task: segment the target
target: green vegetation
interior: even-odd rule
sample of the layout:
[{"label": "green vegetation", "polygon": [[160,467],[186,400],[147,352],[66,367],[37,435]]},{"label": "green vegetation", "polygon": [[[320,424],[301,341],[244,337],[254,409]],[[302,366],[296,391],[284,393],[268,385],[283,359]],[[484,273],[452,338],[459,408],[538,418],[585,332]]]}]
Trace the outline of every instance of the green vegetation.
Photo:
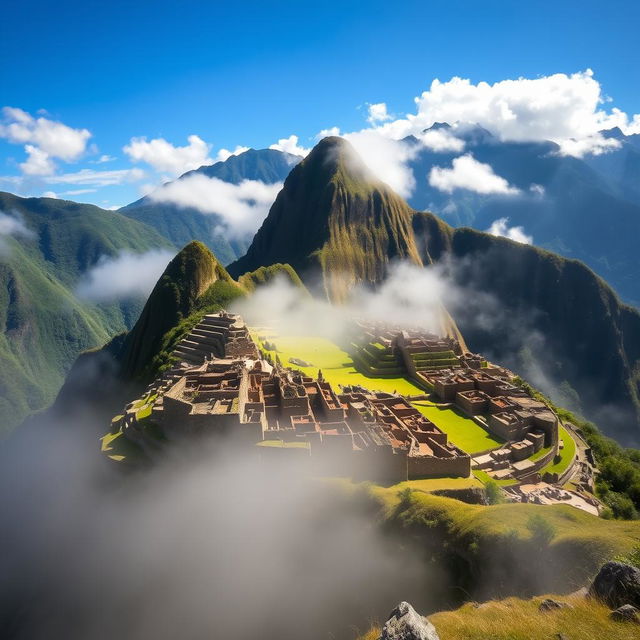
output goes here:
[{"label": "green vegetation", "polygon": [[546,402],[552,407],[563,421],[573,424],[591,448],[597,464],[599,472],[596,481],[596,494],[609,509],[604,515],[608,517],[627,519],[637,519],[640,508],[640,451],[632,449],[624,449],[612,439],[603,435],[594,424],[579,417],[571,412],[556,405],[521,379],[516,379],[518,384],[534,397]]},{"label": "green vegetation", "polygon": [[[282,336],[275,334],[272,330],[263,328],[253,328],[251,331],[254,338],[262,349],[264,344],[260,337],[265,338],[269,342],[275,343],[277,350],[277,354],[284,366],[288,366],[302,371],[307,375],[315,377],[320,368],[325,379],[338,389],[338,385],[361,385],[370,389],[391,392],[396,391],[402,394],[411,395],[424,393],[421,389],[403,377],[391,378],[368,377],[357,371],[349,354],[327,339],[315,336]],[[301,367],[290,363],[289,358],[298,358],[313,365],[309,367]]]},{"label": "green vegetation", "polygon": [[512,478],[508,479],[496,480],[489,476],[485,471],[481,470],[473,470],[473,475],[481,482],[486,486],[489,483],[493,483],[499,487],[503,487],[512,485],[517,484],[517,480]]},{"label": "green vegetation", "polygon": [[457,478],[446,477],[444,478],[431,478],[405,481],[391,486],[390,489],[398,492],[407,489],[429,493],[440,490],[452,490],[474,488],[482,488],[483,484],[474,477],[466,478]]},{"label": "green vegetation", "polygon": [[413,403],[420,412],[446,433],[454,444],[469,453],[473,454],[500,446],[502,442],[472,420],[468,418],[458,410],[454,408],[441,408],[425,401],[417,401]]},{"label": "green vegetation", "polygon": [[574,459],[576,451],[576,444],[573,438],[570,434],[564,427],[560,426],[559,431],[559,438],[563,446],[555,457],[554,460],[540,470],[541,476],[545,473],[549,473],[561,475],[566,471]]},{"label": "green vegetation", "polygon": [[488,503],[491,505],[501,504],[504,500],[504,497],[499,485],[494,479],[488,479],[484,486]]},{"label": "green vegetation", "polygon": [[103,344],[113,336],[131,326],[142,306],[142,300],[94,303],[76,298],[75,291],[82,276],[103,256],[115,256],[121,250],[140,252],[169,245],[154,230],[115,212],[103,210],[94,206],[47,198],[23,198],[0,192],[0,210],[20,217],[30,234],[3,237],[4,248],[0,257],[0,362],[0,431],[5,433],[22,422],[25,417],[48,406],[57,394],[66,374],[80,353]]},{"label": "green vegetation", "polygon": [[265,441],[258,442],[256,446],[262,447],[277,448],[285,448],[308,449],[309,447],[309,443],[305,441],[301,442],[297,441],[271,440],[263,440]]},{"label": "green vegetation", "polygon": [[354,282],[381,282],[391,258],[404,258],[417,264],[421,264],[411,227],[412,211],[406,202],[373,175],[358,158],[350,144],[341,138],[328,137],[322,140],[302,162],[292,170],[281,193],[273,205],[267,218],[253,240],[247,254],[229,266],[229,272],[235,277],[275,263],[288,263],[300,274],[312,267],[321,267],[324,289],[332,301],[344,300]]},{"label": "green vegetation", "polygon": [[390,348],[378,343],[364,344],[360,345],[352,343],[351,356],[357,369],[368,376],[394,378],[403,377],[405,371]]},{"label": "green vegetation", "polygon": [[235,299],[245,294],[244,290],[232,279],[206,246],[199,242],[192,242],[176,255],[170,263],[154,288],[135,326],[126,338],[119,358],[126,378],[148,383],[161,370],[171,365],[170,356],[171,352],[180,339],[190,331],[206,313],[217,311],[226,306]]},{"label": "green vegetation", "polygon": [[258,286],[262,286],[271,282],[277,278],[281,278],[286,282],[300,289],[302,293],[308,295],[308,291],[293,268],[287,264],[282,264],[278,263],[265,267],[259,267],[257,270],[244,274],[238,278],[238,282],[246,291],[253,292]]},{"label": "green vegetation", "polygon": [[[429,616],[441,640],[556,640],[560,638],[587,640],[636,640],[638,633],[637,625],[614,622],[609,619],[610,610],[597,601],[578,596],[565,596],[547,595],[528,600],[513,598],[483,603],[481,607],[468,603],[456,610],[437,613]],[[571,605],[551,612],[539,612],[539,606],[543,599],[549,597]],[[358,640],[377,640],[380,635],[380,628],[375,626]]]}]

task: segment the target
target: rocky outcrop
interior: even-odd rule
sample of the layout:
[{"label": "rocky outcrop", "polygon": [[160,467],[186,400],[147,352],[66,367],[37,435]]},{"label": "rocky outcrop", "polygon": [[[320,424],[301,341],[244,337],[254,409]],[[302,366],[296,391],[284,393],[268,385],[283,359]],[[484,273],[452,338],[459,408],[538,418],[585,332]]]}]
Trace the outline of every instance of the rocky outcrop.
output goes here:
[{"label": "rocky outcrop", "polygon": [[439,640],[439,637],[434,626],[425,618],[419,615],[409,603],[405,602],[401,602],[391,613],[382,630],[380,640]]},{"label": "rocky outcrop", "polygon": [[589,591],[590,596],[599,600],[611,608],[618,608],[624,605],[632,605],[640,608],[640,569],[627,564],[612,561],[603,565],[593,582]]},{"label": "rocky outcrop", "polygon": [[546,598],[540,603],[539,608],[539,612],[544,613],[550,612],[565,608],[573,608],[567,603],[555,600],[550,598]]},{"label": "rocky outcrop", "polygon": [[611,620],[618,622],[630,622],[640,624],[640,617],[639,612],[637,608],[631,605],[624,605],[611,612],[610,616]]}]

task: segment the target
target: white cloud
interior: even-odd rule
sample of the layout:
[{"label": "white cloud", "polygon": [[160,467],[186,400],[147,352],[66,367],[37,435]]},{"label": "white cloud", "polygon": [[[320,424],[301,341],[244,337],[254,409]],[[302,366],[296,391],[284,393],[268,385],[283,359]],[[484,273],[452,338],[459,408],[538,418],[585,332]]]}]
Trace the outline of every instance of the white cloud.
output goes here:
[{"label": "white cloud", "polygon": [[435,152],[460,152],[464,150],[465,142],[461,139],[457,137],[448,129],[431,129],[421,133],[416,134],[416,136],[423,146]]},{"label": "white cloud", "polygon": [[392,116],[388,112],[386,103],[382,102],[380,103],[368,104],[368,115],[367,120],[370,124],[374,125],[378,123],[387,121],[392,120]]},{"label": "white cloud", "polygon": [[107,154],[103,154],[97,159],[92,161],[92,164],[101,164],[114,161],[116,158]]},{"label": "white cloud", "polygon": [[482,194],[497,194],[512,195],[518,193],[518,189],[511,187],[505,179],[495,174],[491,166],[477,161],[468,153],[453,160],[452,168],[445,168],[436,166],[432,167],[428,177],[429,184],[442,191],[449,193],[456,189],[464,189]]},{"label": "white cloud", "polygon": [[54,173],[56,168],[48,153],[35,146],[29,144],[24,147],[28,157],[26,161],[20,164],[21,169],[25,175],[37,176],[50,175]]},{"label": "white cloud", "polygon": [[298,145],[299,139],[297,135],[292,135],[287,138],[279,139],[277,143],[270,145],[269,149],[274,149],[291,154],[304,157],[309,153],[310,149]]},{"label": "white cloud", "polygon": [[15,212],[11,214],[6,213],[0,210],[0,236],[20,236],[31,237],[33,233],[26,225],[25,221],[19,213]]},{"label": "white cloud", "polygon": [[43,192],[41,197],[46,198],[58,199],[58,197],[59,197],[57,193],[53,191],[46,191],[44,192]]},{"label": "white cloud", "polygon": [[30,144],[44,152],[49,156],[66,161],[76,160],[85,150],[87,142],[92,134],[86,129],[74,129],[62,123],[42,117],[35,118],[20,108],[4,107],[2,111],[3,115],[3,121],[0,125],[0,137],[16,144]]},{"label": "white cloud", "polygon": [[496,236],[504,237],[523,244],[532,244],[533,240],[532,236],[527,235],[522,226],[508,227],[509,218],[505,217],[496,220],[492,223],[489,229],[487,229],[487,233]]},{"label": "white cloud", "polygon": [[149,194],[150,199],[159,202],[167,202],[183,207],[193,207],[206,214],[216,214],[221,217],[225,230],[232,236],[243,237],[256,231],[266,216],[271,205],[282,187],[282,183],[266,184],[260,181],[246,180],[237,185],[200,174],[192,174],[182,179],[166,184]]},{"label": "white cloud", "polygon": [[389,138],[379,134],[377,129],[365,129],[361,131],[347,134],[342,136],[351,143],[362,160],[377,177],[385,182],[395,191],[403,197],[409,197],[415,187],[415,179],[412,171],[408,164],[417,154],[419,150],[419,145],[407,143]]},{"label": "white cloud", "polygon": [[340,136],[341,134],[340,128],[336,126],[321,130],[316,136],[315,135],[316,140],[320,140],[326,137],[333,137]]},{"label": "white cloud", "polygon": [[224,162],[230,157],[235,155],[239,155],[249,150],[250,148],[245,146],[237,145],[233,151],[223,148],[219,150],[216,156],[216,161]]},{"label": "white cloud", "polygon": [[[533,79],[521,78],[493,83],[481,82],[474,85],[470,80],[456,77],[444,83],[435,78],[429,89],[416,98],[417,114],[406,118],[401,124],[408,130],[421,130],[437,122],[463,122],[477,123],[504,140],[551,140],[560,144],[562,152],[576,155],[607,150],[617,145],[616,141],[607,141],[598,134],[600,130],[618,126],[625,130],[636,121],[615,107],[608,111],[603,108],[606,98],[591,69],[569,75],[560,73]],[[572,139],[581,144],[570,144]]]},{"label": "white cloud", "polygon": [[181,147],[176,147],[163,138],[159,138],[148,141],[144,137],[131,139],[129,144],[122,149],[133,162],[145,162],[157,171],[169,173],[173,176],[177,176],[183,173],[212,163],[212,159],[208,155],[211,147],[197,135],[189,135],[188,140],[188,145]]},{"label": "white cloud", "polygon": [[99,171],[87,169],[83,169],[77,172],[45,177],[44,181],[49,184],[60,184],[87,185],[101,187],[135,182],[145,177],[145,172],[138,168],[106,171]]},{"label": "white cloud", "polygon": [[104,256],[82,278],[76,290],[78,297],[98,302],[148,296],[167,265],[174,255],[171,251],[157,249],[140,254],[124,251],[113,257]]}]

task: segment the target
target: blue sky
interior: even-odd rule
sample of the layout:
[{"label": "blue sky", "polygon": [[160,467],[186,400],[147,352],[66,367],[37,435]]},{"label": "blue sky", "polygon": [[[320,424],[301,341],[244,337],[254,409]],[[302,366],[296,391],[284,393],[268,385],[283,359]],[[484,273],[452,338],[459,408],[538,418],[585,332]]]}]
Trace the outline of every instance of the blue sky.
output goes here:
[{"label": "blue sky", "polygon": [[[315,134],[334,125],[352,132],[366,126],[367,104],[383,102],[394,116],[415,112],[414,97],[428,89],[434,77],[446,82],[456,75],[476,83],[574,73],[590,68],[612,105],[631,115],[640,112],[640,74],[638,38],[640,3],[634,2],[466,2],[274,2],[77,2],[63,2],[5,2],[1,27],[0,105],[18,108],[37,118],[40,109],[43,117],[91,134],[82,153],[54,160],[56,175],[82,170],[145,170],[146,177],[72,196],[106,206],[123,205],[137,198],[142,184],[154,184],[169,176],[140,161],[134,163],[122,149],[133,137],[162,138],[175,146],[187,145],[187,137],[195,134],[212,147],[209,157],[214,158],[219,148],[242,146],[263,147],[296,133],[302,146],[312,146]],[[0,143],[0,176],[12,176],[15,181],[0,183],[0,188],[28,195],[74,190],[79,185],[43,184],[39,177],[18,183],[27,154],[23,144],[5,137]],[[99,164],[95,163],[104,154],[116,159]]]}]

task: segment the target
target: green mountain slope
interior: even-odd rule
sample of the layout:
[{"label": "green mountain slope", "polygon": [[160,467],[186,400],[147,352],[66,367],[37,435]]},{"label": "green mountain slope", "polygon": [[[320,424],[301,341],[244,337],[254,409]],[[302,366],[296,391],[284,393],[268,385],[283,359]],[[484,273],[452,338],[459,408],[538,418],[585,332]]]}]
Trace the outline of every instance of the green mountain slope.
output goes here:
[{"label": "green mountain slope", "polygon": [[[628,443],[637,444],[640,437],[638,426],[640,351],[640,312],[622,303],[613,290],[584,264],[534,247],[491,236],[471,229],[451,229],[429,213],[416,214],[414,225],[418,245],[434,260],[454,259],[456,268],[451,271],[451,277],[465,292],[465,307],[452,310],[468,345],[519,371],[541,386],[557,400],[566,403],[561,386],[572,389],[577,393],[582,410],[611,434]],[[487,322],[487,314],[493,306],[492,318]],[[491,299],[481,297],[481,293],[490,293]]]},{"label": "green mountain slope", "polygon": [[269,214],[244,256],[229,266],[229,271],[233,277],[276,263],[289,263],[308,284],[318,275],[322,286],[331,300],[343,300],[351,287],[358,282],[378,283],[384,279],[389,261],[399,257],[420,264],[420,260],[411,229],[412,209],[385,184],[376,179],[361,162],[350,144],[341,138],[329,137],[321,141],[314,149],[289,175]]},{"label": "green mountain slope", "polygon": [[115,255],[121,248],[137,252],[165,246],[166,242],[152,229],[118,214],[92,206],[46,198],[23,198],[0,192],[0,210],[22,221],[29,233],[3,237],[0,258],[0,426],[4,433],[16,426],[30,413],[43,409],[53,400],[67,372],[80,352],[104,343],[114,334],[128,327],[140,312],[141,300],[95,304],[76,299],[74,290],[82,274],[103,256]]},{"label": "green mountain slope", "polygon": [[128,380],[144,376],[160,353],[167,350],[166,335],[200,308],[216,302],[218,298],[226,300],[242,295],[242,289],[232,279],[208,248],[200,242],[191,242],[179,252],[170,263],[154,288],[136,324],[124,341],[122,350],[118,355],[123,377]]},{"label": "green mountain slope", "polygon": [[233,276],[278,262],[291,264],[312,289],[319,279],[330,300],[343,300],[352,285],[360,281],[375,285],[383,279],[390,259],[401,258],[423,265],[455,259],[450,276],[464,294],[449,309],[471,350],[481,352],[510,366],[557,399],[553,389],[573,397],[587,416],[597,420],[606,432],[632,445],[640,440],[640,409],[638,383],[640,372],[640,313],[621,303],[611,288],[584,265],[546,251],[468,229],[454,229],[431,214],[415,212],[385,185],[373,179],[348,143],[332,137],[321,141],[305,160],[292,171],[246,255],[227,267]]},{"label": "green mountain slope", "polygon": [[[182,208],[174,205],[157,202],[145,197],[119,210],[122,214],[150,225],[171,242],[176,248],[180,248],[193,240],[199,240],[208,246],[223,264],[227,264],[245,252],[250,240],[235,240],[227,237],[219,232],[220,218],[213,214],[205,214],[193,208]],[[255,150],[251,149],[243,153],[230,157],[226,160],[188,172],[178,179],[186,178],[195,174],[200,174],[234,184],[238,184],[244,180],[255,180],[270,184],[284,181],[294,165],[300,161],[300,157],[270,149]]]}]

